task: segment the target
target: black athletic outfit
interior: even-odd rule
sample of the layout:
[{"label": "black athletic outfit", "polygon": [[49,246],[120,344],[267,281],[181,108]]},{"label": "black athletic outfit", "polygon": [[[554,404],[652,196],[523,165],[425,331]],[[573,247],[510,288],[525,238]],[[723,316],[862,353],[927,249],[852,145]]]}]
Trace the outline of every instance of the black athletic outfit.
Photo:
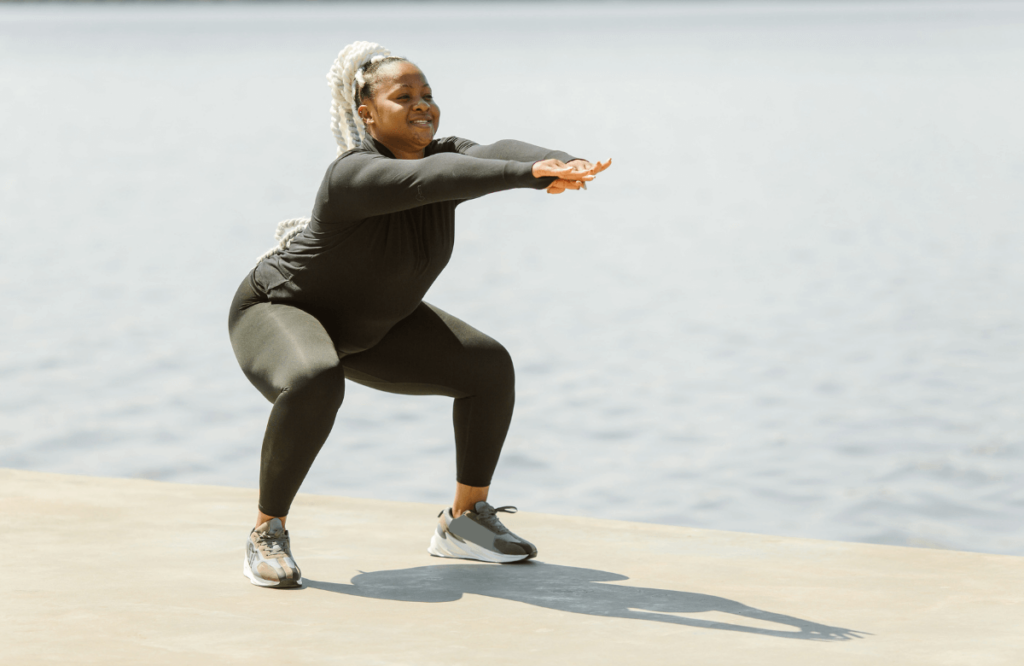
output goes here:
[{"label": "black athletic outfit", "polygon": [[444,395],[454,398],[457,481],[470,486],[489,486],[511,418],[514,401],[514,372],[510,356],[499,343],[460,320],[421,300],[450,258],[454,242],[454,211],[460,202],[511,188],[545,188],[556,179],[532,177],[533,162],[553,158],[571,162],[571,155],[507,139],[485,147],[455,136],[432,141],[421,160],[400,160],[367,133],[363,146],[340,155],[329,167],[315,201],[310,224],[292,240],[288,249],[259,262],[237,289],[229,315],[229,333],[236,357],[248,378],[273,405],[263,443],[260,478],[260,511],[273,516],[287,515],[292,500],[329,433],[343,399],[345,378],[392,393]]}]

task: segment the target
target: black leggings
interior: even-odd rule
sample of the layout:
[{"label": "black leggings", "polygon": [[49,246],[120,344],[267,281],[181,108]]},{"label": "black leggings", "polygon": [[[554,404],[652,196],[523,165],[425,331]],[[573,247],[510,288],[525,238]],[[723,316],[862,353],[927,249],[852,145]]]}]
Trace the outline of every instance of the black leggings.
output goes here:
[{"label": "black leggings", "polygon": [[253,289],[247,276],[235,294],[229,316],[229,334],[237,360],[251,383],[273,404],[263,442],[261,456],[259,510],[270,516],[287,516],[292,501],[332,427],[343,400],[345,378],[385,392],[412,395],[442,395],[454,398],[453,414],[456,455],[456,480],[464,485],[489,486],[509,427],[514,404],[514,371],[510,356],[501,344],[458,319],[424,302],[410,315],[398,323],[373,348],[349,356],[337,351],[330,333],[317,317],[295,306],[273,303]]}]

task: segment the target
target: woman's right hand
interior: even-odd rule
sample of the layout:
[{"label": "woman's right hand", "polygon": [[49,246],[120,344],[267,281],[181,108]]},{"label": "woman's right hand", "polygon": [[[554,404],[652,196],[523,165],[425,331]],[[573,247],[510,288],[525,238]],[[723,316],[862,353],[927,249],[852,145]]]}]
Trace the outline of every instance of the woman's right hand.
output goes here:
[{"label": "woman's right hand", "polygon": [[591,165],[587,168],[574,167],[566,164],[556,159],[548,159],[534,163],[532,171],[535,178],[554,177],[558,179],[549,185],[546,191],[553,194],[558,194],[568,189],[586,189],[585,183],[595,179],[596,175],[609,167],[611,163],[611,159]]}]

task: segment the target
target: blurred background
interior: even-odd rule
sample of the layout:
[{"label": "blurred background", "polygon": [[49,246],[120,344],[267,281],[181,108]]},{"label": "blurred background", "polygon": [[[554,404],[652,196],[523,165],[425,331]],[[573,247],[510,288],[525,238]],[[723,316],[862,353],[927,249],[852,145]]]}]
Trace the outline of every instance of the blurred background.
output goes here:
[{"label": "blurred background", "polygon": [[[517,363],[517,410],[491,490],[490,502],[529,511],[814,538],[1024,555],[1024,122],[1024,4],[1013,2],[804,2],[639,3],[25,3],[0,6],[0,467],[256,488],[262,436],[270,406],[246,380],[233,357],[225,326],[231,297],[284,218],[308,215],[325,169],[335,157],[326,74],[339,50],[354,40],[377,41],[425,70],[443,112],[439,132],[485,143],[509,137],[615,164],[585,192],[506,191],[460,206],[454,258],[426,298],[503,342]],[[302,488],[306,492],[450,505],[455,467],[449,398],[392,396],[351,384],[335,428]]]}]

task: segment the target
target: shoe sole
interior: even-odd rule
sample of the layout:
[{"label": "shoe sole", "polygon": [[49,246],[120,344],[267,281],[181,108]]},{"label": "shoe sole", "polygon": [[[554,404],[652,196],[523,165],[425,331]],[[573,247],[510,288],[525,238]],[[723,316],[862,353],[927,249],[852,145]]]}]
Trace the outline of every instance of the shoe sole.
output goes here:
[{"label": "shoe sole", "polygon": [[262,587],[285,588],[300,587],[302,584],[301,574],[297,581],[283,584],[279,582],[268,581],[254,575],[252,571],[247,558],[243,560],[243,574],[249,579],[252,584]]},{"label": "shoe sole", "polygon": [[517,555],[512,555],[495,552],[468,541],[459,542],[454,539],[441,537],[435,529],[427,552],[433,556],[438,557],[474,560],[495,563],[507,563],[520,561],[531,558],[531,554]]}]

